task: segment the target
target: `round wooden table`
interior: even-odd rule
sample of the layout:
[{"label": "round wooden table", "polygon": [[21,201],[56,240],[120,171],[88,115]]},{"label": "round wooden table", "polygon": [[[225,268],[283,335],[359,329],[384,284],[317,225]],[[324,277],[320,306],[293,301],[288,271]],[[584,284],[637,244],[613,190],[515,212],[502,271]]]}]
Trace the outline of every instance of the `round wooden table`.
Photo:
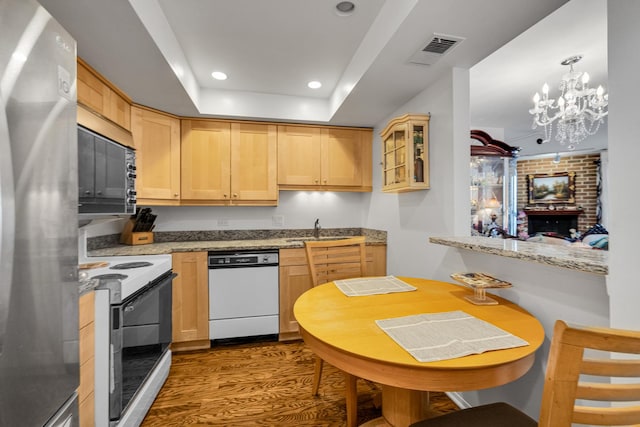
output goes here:
[{"label": "round wooden table", "polygon": [[[301,295],[294,305],[294,314],[299,324],[301,335],[305,342],[318,356],[347,374],[347,387],[355,387],[355,376],[379,383],[382,389],[382,408],[384,420],[392,426],[403,427],[426,417],[428,406],[423,391],[467,391],[499,386],[515,380],[525,374],[532,366],[536,351],[544,340],[544,329],[535,317],[517,305],[505,299],[492,295],[499,305],[475,305],[463,298],[473,293],[471,289],[455,284],[417,278],[397,277],[416,287],[416,291],[367,296],[347,297],[331,282],[313,288]],[[494,351],[436,362],[419,362],[376,325],[375,320],[427,313],[446,312],[460,310],[490,323],[527,341],[529,346]],[[355,425],[355,402],[348,402],[348,425]]]}]

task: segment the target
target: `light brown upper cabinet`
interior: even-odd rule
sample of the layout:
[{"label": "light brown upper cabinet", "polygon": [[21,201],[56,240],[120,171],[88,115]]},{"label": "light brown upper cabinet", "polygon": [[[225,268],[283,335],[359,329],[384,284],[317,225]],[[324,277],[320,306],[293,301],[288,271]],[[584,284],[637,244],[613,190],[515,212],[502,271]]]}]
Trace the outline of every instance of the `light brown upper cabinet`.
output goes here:
[{"label": "light brown upper cabinet", "polygon": [[372,155],[371,149],[372,141],[372,131],[368,129],[334,128],[280,125],[278,129],[278,184],[282,190],[320,190],[343,191],[372,191],[371,171]]},{"label": "light brown upper cabinet", "polygon": [[382,139],[383,183],[382,192],[403,192],[429,189],[429,172],[428,141],[429,115],[407,114],[390,121],[386,127],[381,133]]},{"label": "light brown upper cabinet", "polygon": [[219,121],[199,120],[182,120],[181,177],[181,205],[208,205],[277,205],[278,198],[277,179],[277,126],[272,124],[233,123]]},{"label": "light brown upper cabinet", "polygon": [[137,170],[136,187],[138,204],[151,205],[178,205],[180,198],[180,120],[174,116],[134,105],[132,109],[132,127],[134,147],[136,151],[136,160]]},{"label": "light brown upper cabinet", "polygon": [[77,99],[78,103],[86,107],[95,113],[111,121],[126,130],[131,130],[131,100],[123,93],[114,86],[86,63],[82,59],[78,58],[77,69]]}]

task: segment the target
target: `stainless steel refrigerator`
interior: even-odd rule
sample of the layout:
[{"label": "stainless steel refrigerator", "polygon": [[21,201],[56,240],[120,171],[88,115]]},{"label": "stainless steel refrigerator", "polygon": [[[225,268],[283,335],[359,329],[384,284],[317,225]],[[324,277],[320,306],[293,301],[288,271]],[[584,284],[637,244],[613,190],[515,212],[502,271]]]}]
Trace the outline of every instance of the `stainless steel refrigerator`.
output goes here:
[{"label": "stainless steel refrigerator", "polygon": [[78,424],[76,391],[79,380],[78,332],[77,175],[76,80],[76,44],[70,35],[34,0],[0,0],[0,426],[72,426]]}]

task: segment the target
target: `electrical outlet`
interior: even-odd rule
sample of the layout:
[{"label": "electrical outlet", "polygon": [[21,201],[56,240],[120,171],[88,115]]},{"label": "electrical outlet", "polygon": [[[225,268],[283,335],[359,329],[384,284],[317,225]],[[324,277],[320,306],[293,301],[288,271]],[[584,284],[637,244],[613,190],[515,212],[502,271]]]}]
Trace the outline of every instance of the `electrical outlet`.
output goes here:
[{"label": "electrical outlet", "polygon": [[221,219],[218,219],[218,226],[228,226],[229,224],[229,220],[225,218]]},{"label": "electrical outlet", "polygon": [[273,216],[272,217],[272,225],[281,227],[284,226],[284,216],[282,215],[275,215]]}]

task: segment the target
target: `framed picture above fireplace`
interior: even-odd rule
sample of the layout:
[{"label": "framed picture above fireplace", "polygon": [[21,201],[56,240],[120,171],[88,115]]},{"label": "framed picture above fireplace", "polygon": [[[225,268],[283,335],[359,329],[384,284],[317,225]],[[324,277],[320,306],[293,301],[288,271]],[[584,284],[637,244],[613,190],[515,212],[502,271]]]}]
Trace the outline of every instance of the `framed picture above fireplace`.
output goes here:
[{"label": "framed picture above fireplace", "polygon": [[559,172],[561,173],[541,174],[531,174],[527,176],[528,184],[529,204],[575,204],[575,172]]}]

